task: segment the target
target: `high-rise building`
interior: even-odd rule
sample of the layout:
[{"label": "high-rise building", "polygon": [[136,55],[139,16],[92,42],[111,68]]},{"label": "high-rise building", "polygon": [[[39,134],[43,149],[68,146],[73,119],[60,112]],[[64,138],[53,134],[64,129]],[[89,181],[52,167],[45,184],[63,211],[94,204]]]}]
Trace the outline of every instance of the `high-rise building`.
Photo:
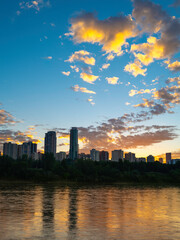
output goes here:
[{"label": "high-rise building", "polygon": [[95,150],[97,149],[94,149],[90,150],[90,156],[91,160],[95,161],[99,161],[100,160],[99,155],[100,155],[99,151]]},{"label": "high-rise building", "polygon": [[8,156],[14,159],[17,159],[17,155],[18,151],[17,153],[18,145],[16,144],[14,144],[10,142],[8,143],[4,143],[3,146],[3,154],[4,156]]},{"label": "high-rise building", "polygon": [[70,143],[69,158],[73,160],[74,160],[78,158],[78,129],[76,127],[72,127],[70,131]]},{"label": "high-rise building", "polygon": [[154,156],[150,155],[147,157],[147,162],[154,162]]},{"label": "high-rise building", "polygon": [[135,162],[135,158],[136,160],[135,155],[135,154],[130,152],[125,154],[125,159],[129,161],[130,162]]},{"label": "high-rise building", "polygon": [[159,162],[162,163],[163,163],[163,158],[159,158]]},{"label": "high-rise building", "polygon": [[136,162],[146,162],[146,158],[142,157],[138,158],[136,158]]},{"label": "high-rise building", "polygon": [[46,133],[45,136],[44,152],[47,153],[53,153],[55,157],[56,155],[56,132],[54,131],[50,131]]},{"label": "high-rise building", "polygon": [[121,150],[116,150],[112,151],[112,159],[110,160],[114,161],[119,162],[119,160],[123,160],[123,151]]},{"label": "high-rise building", "polygon": [[166,153],[166,164],[172,163],[171,162],[171,153]]},{"label": "high-rise building", "polygon": [[31,158],[33,156],[34,158],[34,154],[37,153],[37,144],[32,142],[25,142],[22,144],[22,148],[19,148],[19,153],[21,150],[21,158],[23,155],[27,155],[28,158]]},{"label": "high-rise building", "polygon": [[100,158],[100,161],[109,161],[109,153],[106,151],[100,151],[100,156],[99,154]]}]

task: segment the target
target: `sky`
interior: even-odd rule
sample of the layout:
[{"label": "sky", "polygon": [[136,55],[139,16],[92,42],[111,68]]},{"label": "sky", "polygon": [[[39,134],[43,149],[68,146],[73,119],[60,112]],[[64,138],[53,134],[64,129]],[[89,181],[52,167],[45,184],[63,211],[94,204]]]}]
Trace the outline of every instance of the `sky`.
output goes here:
[{"label": "sky", "polygon": [[14,1],[8,0],[1,2],[0,17],[0,27],[1,31],[0,48],[0,152],[4,142],[14,142],[20,144],[25,141],[37,142],[39,151],[43,151],[45,131],[55,130],[58,138],[57,151],[69,151],[69,131],[71,127],[78,127],[79,133],[79,151],[89,153],[90,149],[105,150],[110,152],[115,149],[121,149],[127,152],[135,152],[137,157],[145,157],[151,154],[155,156],[163,156],[167,152],[172,152],[173,158],[180,158],[180,75],[180,55],[179,51],[180,43],[180,0],[155,0],[151,1],[135,0],[106,0],[102,1],[88,0],[58,0]]}]

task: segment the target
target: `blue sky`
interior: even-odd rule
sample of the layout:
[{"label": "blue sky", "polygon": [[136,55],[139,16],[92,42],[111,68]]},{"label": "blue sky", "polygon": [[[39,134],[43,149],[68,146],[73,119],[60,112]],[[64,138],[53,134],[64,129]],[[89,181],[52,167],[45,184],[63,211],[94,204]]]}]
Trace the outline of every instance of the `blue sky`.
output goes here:
[{"label": "blue sky", "polygon": [[[38,141],[38,148],[42,150],[44,142],[43,138],[46,131],[56,129],[58,137],[58,151],[68,151],[68,131],[73,126],[78,126],[81,152],[87,152],[93,147],[110,151],[114,149],[122,149],[135,152],[138,156],[159,155],[171,150],[176,158],[180,150],[179,125],[180,112],[179,108],[180,96],[180,83],[179,72],[180,68],[179,39],[179,1],[144,1],[140,0],[130,1],[119,1],[115,0],[107,1],[76,1],[38,0],[36,1],[13,1],[1,3],[0,23],[1,27],[0,50],[1,54],[0,63],[1,68],[0,75],[0,104],[0,146],[2,150],[2,143],[10,140],[19,143],[26,140]],[[108,60],[108,56],[114,59]]]}]

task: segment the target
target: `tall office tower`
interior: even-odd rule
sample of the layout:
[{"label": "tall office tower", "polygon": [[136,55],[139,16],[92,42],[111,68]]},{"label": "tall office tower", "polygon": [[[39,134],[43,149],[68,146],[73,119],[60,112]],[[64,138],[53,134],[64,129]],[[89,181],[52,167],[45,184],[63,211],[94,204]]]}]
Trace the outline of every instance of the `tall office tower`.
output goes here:
[{"label": "tall office tower", "polygon": [[3,154],[4,156],[8,156],[14,159],[17,159],[17,153],[18,145],[16,144],[14,144],[10,142],[8,143],[4,143],[3,146]]},{"label": "tall office tower", "polygon": [[118,162],[119,160],[123,160],[123,151],[121,150],[116,150],[112,151],[112,159],[110,160]]},{"label": "tall office tower", "polygon": [[171,162],[171,153],[166,153],[166,164],[172,163]]},{"label": "tall office tower", "polygon": [[154,156],[150,155],[147,157],[147,162],[154,162]]},{"label": "tall office tower", "polygon": [[100,151],[100,161],[109,161],[109,153],[106,151]]},{"label": "tall office tower", "polygon": [[135,158],[136,160],[135,155],[135,154],[130,152],[125,154],[125,159],[129,161],[130,162],[135,162]]},{"label": "tall office tower", "polygon": [[[19,148],[19,153],[20,153],[22,158],[23,155],[27,155],[28,158],[31,158],[33,154],[34,155],[36,152],[37,154],[37,144],[35,143],[29,142],[25,142],[22,144],[22,148],[21,149]],[[21,151],[21,154],[20,152]]]},{"label": "tall office tower", "polygon": [[70,143],[69,158],[73,160],[74,160],[78,158],[78,129],[76,127],[72,127],[70,131]]},{"label": "tall office tower", "polygon": [[54,131],[50,131],[46,133],[45,136],[45,140],[44,149],[45,153],[53,153],[55,157],[56,155],[56,132]]},{"label": "tall office tower", "polygon": [[90,156],[91,160],[95,161],[99,161],[100,160],[99,157],[100,154],[99,151],[95,150],[97,149],[94,149],[90,150]]}]

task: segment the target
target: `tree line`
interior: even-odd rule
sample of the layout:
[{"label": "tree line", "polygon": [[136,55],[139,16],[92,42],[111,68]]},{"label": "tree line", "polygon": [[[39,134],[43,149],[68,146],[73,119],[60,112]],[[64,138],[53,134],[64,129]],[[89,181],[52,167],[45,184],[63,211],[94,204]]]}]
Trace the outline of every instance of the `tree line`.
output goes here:
[{"label": "tree line", "polygon": [[74,161],[70,160],[56,161],[53,154],[44,154],[42,160],[38,160],[28,159],[25,154],[21,159],[14,160],[7,156],[0,156],[0,178],[10,180],[50,181],[54,181],[55,180],[60,181],[60,180],[80,182],[94,182],[98,183],[119,182],[151,183],[171,183],[180,184],[180,161],[173,165],[165,164],[158,162],[149,163],[143,162],[130,162],[126,160],[117,162],[107,161],[103,161],[95,162],[91,160],[84,160],[78,159]]}]

